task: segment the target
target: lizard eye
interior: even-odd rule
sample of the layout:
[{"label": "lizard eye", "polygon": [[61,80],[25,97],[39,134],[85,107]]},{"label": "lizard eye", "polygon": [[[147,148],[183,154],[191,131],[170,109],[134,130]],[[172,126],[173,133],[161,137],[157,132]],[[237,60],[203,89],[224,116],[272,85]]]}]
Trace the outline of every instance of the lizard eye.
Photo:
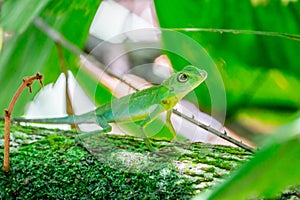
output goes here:
[{"label": "lizard eye", "polygon": [[182,73],[178,75],[177,80],[182,83],[186,82],[188,79],[188,75],[187,75],[183,73]]}]

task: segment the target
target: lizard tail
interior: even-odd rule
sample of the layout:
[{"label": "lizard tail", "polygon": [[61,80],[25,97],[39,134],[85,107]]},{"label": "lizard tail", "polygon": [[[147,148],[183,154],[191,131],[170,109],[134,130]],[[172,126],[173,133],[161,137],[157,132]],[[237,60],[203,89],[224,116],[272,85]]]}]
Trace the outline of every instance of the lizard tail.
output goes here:
[{"label": "lizard tail", "polygon": [[[34,119],[24,118],[11,118],[11,121],[16,122],[22,122],[35,123],[52,124],[75,124],[82,123],[80,119],[80,118],[76,117],[78,116],[70,115],[72,116],[68,116],[59,118],[38,118]],[[1,116],[0,121],[4,121],[6,119],[2,117]]]}]

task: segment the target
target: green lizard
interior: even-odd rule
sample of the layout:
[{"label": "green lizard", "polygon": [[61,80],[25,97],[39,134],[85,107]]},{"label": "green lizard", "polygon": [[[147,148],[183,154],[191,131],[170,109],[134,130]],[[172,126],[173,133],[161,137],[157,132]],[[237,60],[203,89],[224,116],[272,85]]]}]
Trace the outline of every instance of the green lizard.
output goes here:
[{"label": "green lizard", "polygon": [[193,66],[187,66],[181,71],[175,73],[159,85],[143,90],[134,93],[114,100],[99,107],[93,111],[80,115],[75,115],[59,118],[31,119],[13,119],[14,121],[31,122],[35,123],[68,124],[93,123],[98,123],[102,128],[102,130],[80,134],[76,139],[78,140],[100,133],[106,133],[111,131],[111,127],[108,123],[115,122],[119,122],[140,121],[139,125],[140,132],[143,139],[149,150],[154,151],[154,149],[144,132],[144,128],[152,122],[162,112],[167,111],[166,118],[166,124],[173,136],[173,139],[176,138],[176,134],[170,119],[173,107],[186,95],[200,84],[206,79],[207,75],[206,71],[197,68]]}]

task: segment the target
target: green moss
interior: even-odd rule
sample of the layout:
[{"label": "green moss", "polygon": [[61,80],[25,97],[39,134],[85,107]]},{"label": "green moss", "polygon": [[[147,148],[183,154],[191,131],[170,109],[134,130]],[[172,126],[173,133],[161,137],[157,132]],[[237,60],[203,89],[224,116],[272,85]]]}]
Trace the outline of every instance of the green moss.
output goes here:
[{"label": "green moss", "polygon": [[[18,152],[11,153],[11,171],[7,174],[2,171],[0,173],[0,191],[1,198],[7,199],[21,197],[25,199],[30,198],[97,198],[164,198],[187,198],[193,195],[192,183],[178,176],[174,171],[170,171],[167,175],[160,175],[160,171],[155,171],[147,173],[127,173],[119,171],[99,162],[82,148],[75,145],[73,141],[65,137],[53,135],[45,139],[29,145],[20,148]],[[179,180],[183,180],[183,184],[176,184]],[[4,162],[1,157],[0,162]]]},{"label": "green moss", "polygon": [[208,168],[202,168],[202,170],[207,172],[214,173],[216,171],[214,167],[210,167]]},{"label": "green moss", "polygon": [[218,173],[214,173],[213,176],[216,178],[221,178],[222,176],[222,175]]},{"label": "green moss", "polygon": [[234,166],[233,162],[226,161],[226,159],[224,159],[221,157],[215,157],[217,156],[209,157],[212,155],[208,154],[204,156],[206,157],[197,157],[197,155],[187,155],[181,156],[179,160],[183,161],[184,160],[188,160],[192,159],[194,163],[201,163],[213,166],[227,170],[231,170]]},{"label": "green moss", "polygon": [[[11,169],[9,173],[0,172],[0,199],[13,199],[17,198],[26,199],[76,199],[81,198],[92,199],[189,199],[198,192],[208,187],[215,181],[218,173],[218,178],[224,176],[226,170],[220,172],[215,168],[230,169],[235,165],[227,164],[235,161],[221,160],[230,154],[226,151],[233,151],[237,155],[242,157],[247,155],[243,153],[238,153],[242,150],[229,147],[223,148],[212,145],[181,143],[171,143],[163,141],[151,141],[161,151],[157,154],[149,152],[140,138],[110,135],[103,134],[85,141],[86,147],[93,155],[74,142],[74,136],[75,132],[69,131],[52,130],[18,126],[14,123],[11,133],[20,132],[26,134],[26,142],[19,143],[18,149],[11,153]],[[210,164],[205,171],[197,165]],[[1,155],[0,160],[0,166],[2,169],[3,158]],[[204,183],[201,188],[196,186]],[[181,170],[183,164],[187,165]],[[35,137],[39,136],[38,142]]]}]

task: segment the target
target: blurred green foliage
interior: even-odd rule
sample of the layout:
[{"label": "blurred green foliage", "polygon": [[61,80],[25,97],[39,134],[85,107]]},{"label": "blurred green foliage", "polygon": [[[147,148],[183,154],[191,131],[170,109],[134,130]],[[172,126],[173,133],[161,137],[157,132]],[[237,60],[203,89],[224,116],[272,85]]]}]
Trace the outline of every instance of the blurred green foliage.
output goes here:
[{"label": "blurred green foliage", "polygon": [[49,0],[40,1],[38,0],[25,0],[17,2],[15,1],[9,1],[9,0],[4,3],[2,8],[1,9],[1,27],[5,29],[5,31],[11,32],[14,33],[18,33],[20,34],[26,30],[31,23],[33,19],[39,15],[45,8],[49,3]]},{"label": "blurred green foliage", "polygon": [[[238,113],[245,109],[251,109],[274,110],[279,114],[287,111],[292,115],[298,112],[300,105],[300,94],[296,88],[300,88],[299,76],[300,72],[298,55],[300,47],[300,41],[295,38],[269,36],[268,32],[264,35],[246,34],[239,34],[238,30],[247,30],[294,34],[299,35],[300,4],[298,1],[285,4],[280,1],[221,1],[214,0],[204,1],[199,0],[197,1],[189,0],[185,1],[171,0],[162,1],[156,0],[155,4],[160,26],[163,28],[178,29],[182,28],[180,32],[192,38],[205,48],[212,57],[217,65],[225,85],[227,98],[227,121],[230,122],[237,119]],[[211,108],[210,105],[211,98],[203,86],[196,90],[199,95],[198,101],[202,108],[209,112]],[[180,41],[176,41],[178,48],[182,48],[186,53],[186,57],[201,57],[200,53],[192,49],[190,45]],[[188,63],[187,61],[173,54],[168,54],[174,66],[181,68]],[[187,31],[186,28],[236,29],[235,33],[228,33],[216,31]],[[164,46],[173,46],[174,42],[165,37],[164,42]]]},{"label": "blurred green foliage", "polygon": [[[117,170],[109,165],[101,162],[82,148],[74,144],[74,138],[62,136],[52,135],[33,144],[21,147],[18,152],[12,153],[12,166],[11,170],[8,174],[1,170],[0,173],[0,199],[14,199],[16,198],[29,199],[126,199],[130,198],[135,199],[156,199],[154,198],[169,199],[190,198],[193,194],[196,188],[193,188],[194,182],[184,177],[180,177],[175,170],[171,170],[167,175],[163,173],[159,170],[147,172],[134,173]],[[0,164],[4,160],[0,157]],[[31,132],[29,127],[27,131]]]},{"label": "blurred green foliage", "polygon": [[[21,83],[23,77],[33,75],[39,72],[44,75],[44,83],[54,82],[62,71],[55,44],[51,38],[47,37],[44,33],[37,29],[32,22],[35,17],[39,17],[60,33],[68,40],[78,47],[83,48],[88,35],[89,27],[100,2],[100,0],[83,2],[78,0],[74,1],[37,1],[33,0],[17,1],[9,0],[4,2],[2,9],[0,21],[0,26],[8,33],[10,38],[5,41],[3,49],[0,55],[0,85],[4,88],[1,92],[0,110],[7,108],[10,100],[14,93]],[[19,116],[23,114],[25,106],[33,96],[27,93],[22,93],[18,101],[14,110],[14,116]],[[65,50],[63,51],[66,61],[67,68],[76,73],[79,67],[78,56],[73,54]],[[87,86],[92,83],[89,77],[78,81],[85,82]],[[34,86],[33,91],[35,94],[39,89]]]}]

